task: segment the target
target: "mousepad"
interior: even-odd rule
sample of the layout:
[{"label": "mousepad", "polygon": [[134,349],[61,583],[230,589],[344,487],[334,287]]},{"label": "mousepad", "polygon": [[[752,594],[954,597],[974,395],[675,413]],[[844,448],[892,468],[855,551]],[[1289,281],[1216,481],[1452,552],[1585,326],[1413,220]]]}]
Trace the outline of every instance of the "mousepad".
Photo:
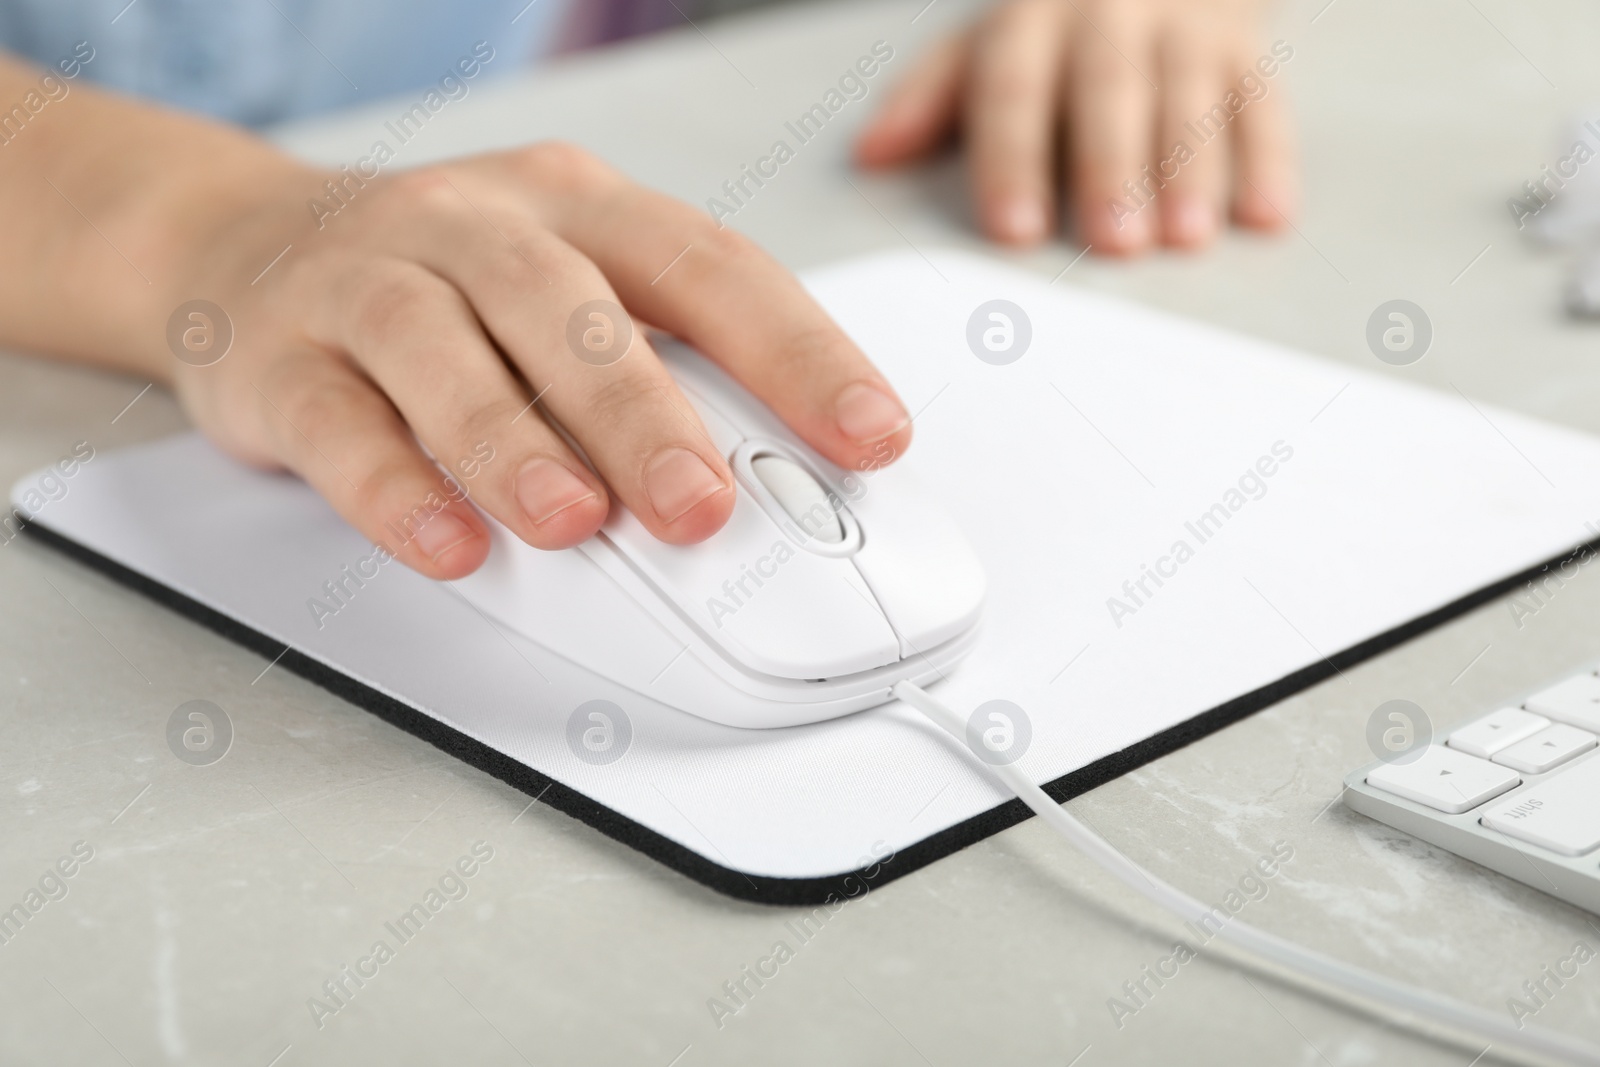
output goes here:
[{"label": "mousepad", "polygon": [[[941,494],[988,569],[989,594],[981,636],[970,658],[932,691],[963,712],[995,699],[1020,709],[1024,771],[1062,801],[1265,707],[1509,590],[1594,538],[1600,509],[1600,439],[1450,394],[1313,357],[961,253],[888,253],[809,273],[807,285],[894,382],[916,416],[916,442],[905,460]],[[1028,817],[941,732],[898,703],[815,725],[760,731],[726,728],[664,706],[567,663],[477,611],[451,587],[372,560],[372,549],[298,480],[244,468],[192,434],[94,458],[56,501],[26,495],[36,476],[12,490],[30,533],[691,878],[735,897],[771,904],[813,904],[881,885]]]}]

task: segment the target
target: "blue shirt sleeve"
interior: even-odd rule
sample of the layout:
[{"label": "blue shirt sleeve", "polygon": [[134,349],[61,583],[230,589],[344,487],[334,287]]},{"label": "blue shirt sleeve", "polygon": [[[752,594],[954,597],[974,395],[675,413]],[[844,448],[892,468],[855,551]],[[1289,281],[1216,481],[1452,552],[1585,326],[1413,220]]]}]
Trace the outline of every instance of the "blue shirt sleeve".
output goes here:
[{"label": "blue shirt sleeve", "polygon": [[503,76],[550,49],[570,0],[274,0],[0,0],[0,47],[51,68],[87,42],[95,58],[82,66],[83,77],[127,93],[252,127],[435,87],[449,74],[462,81],[463,59],[476,68],[471,81]]}]

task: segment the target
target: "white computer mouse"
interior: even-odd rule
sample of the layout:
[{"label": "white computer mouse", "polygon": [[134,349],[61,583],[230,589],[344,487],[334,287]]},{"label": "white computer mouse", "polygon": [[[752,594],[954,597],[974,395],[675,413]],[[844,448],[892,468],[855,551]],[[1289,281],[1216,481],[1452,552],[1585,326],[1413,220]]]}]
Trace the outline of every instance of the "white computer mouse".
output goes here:
[{"label": "white computer mouse", "polygon": [[553,552],[532,548],[491,519],[492,548],[484,567],[455,585],[478,608],[528,639],[618,684],[690,714],[740,728],[784,727],[824,720],[888,702],[901,679],[927,685],[947,672],[975,644],[986,584],[980,562],[939,499],[901,463],[862,473],[843,470],[814,453],[764,406],[718,368],[683,345],[665,342],[659,352],[735,473],[739,492],[727,526],[697,546],[674,546],[657,541],[627,509],[616,507],[599,533],[575,549]]}]

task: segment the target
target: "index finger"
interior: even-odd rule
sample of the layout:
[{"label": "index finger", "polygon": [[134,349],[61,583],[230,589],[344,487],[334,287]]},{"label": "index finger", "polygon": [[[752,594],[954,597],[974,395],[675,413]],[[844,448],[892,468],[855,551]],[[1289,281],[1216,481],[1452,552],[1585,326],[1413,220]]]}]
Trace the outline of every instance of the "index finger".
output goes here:
[{"label": "index finger", "polygon": [[742,235],[717,225],[708,215],[668,197],[628,183],[592,201],[579,194],[548,224],[601,268],[625,306],[636,315],[680,337],[728,370],[825,458],[851,470],[882,464],[884,455],[897,456],[910,444],[911,416],[888,381],[787,270]]}]

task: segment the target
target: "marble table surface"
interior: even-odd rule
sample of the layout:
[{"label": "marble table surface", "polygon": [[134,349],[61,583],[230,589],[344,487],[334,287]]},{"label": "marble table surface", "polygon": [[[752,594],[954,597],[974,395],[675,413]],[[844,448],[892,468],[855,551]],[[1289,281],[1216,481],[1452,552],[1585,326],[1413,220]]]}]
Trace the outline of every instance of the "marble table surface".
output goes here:
[{"label": "marble table surface", "polygon": [[[440,1062],[683,1065],[722,1063],[1021,1064],[1469,1064],[1479,1049],[1434,1042],[1203,955],[1119,1018],[1107,1003],[1170,951],[1175,927],[1029,821],[852,902],[803,944],[784,925],[796,915],[722,898],[123,587],[34,543],[0,547],[0,905],[10,906],[83,842],[63,887],[0,952],[0,1058],[9,1063],[403,1064]],[[1305,218],[1281,240],[1231,236],[1207,256],[1156,255],[1130,264],[1082,258],[1068,280],[1585,429],[1600,430],[1600,332],[1562,315],[1564,256],[1524,242],[1504,203],[1556,156],[1570,116],[1600,97],[1600,8],[1571,2],[1311,0],[1280,9],[1275,34],[1295,50],[1271,91],[1287,93],[1299,118],[1306,173]],[[1369,759],[1365,723],[1382,701],[1409,698],[1441,729],[1541,685],[1600,651],[1600,583],[1586,570],[1530,616],[1502,599],[1071,802],[1070,808],[1150,869],[1205,900],[1218,899],[1281,841],[1294,851],[1246,919],[1325,951],[1501,1012],[1527,979],[1600,933],[1584,913],[1347,811],[1336,800],[1343,774]],[[680,30],[481,89],[407,150],[406,163],[545,136],[576,140],[640,179],[700,204],[877,39],[893,43],[896,69],[966,14],[959,3],[875,2],[790,7]],[[849,174],[845,128],[829,128],[733,221],[795,268],[904,244],[977,246],[953,160],[888,178]],[[171,397],[139,380],[0,354],[0,478],[7,482],[89,440],[97,450],[158,438],[187,425]],[[469,890],[321,1018],[308,1006],[404,909],[478,848]],[[1421,304],[1436,330],[1431,352],[1409,367],[1381,367],[1363,340],[1368,314],[1394,297]],[[175,760],[164,735],[172,709],[193,698],[224,706],[236,729],[229,757],[207,768]],[[359,154],[391,108],[379,107],[278,131],[284,146],[332,164]],[[1537,1023],[1584,1034],[1600,1014],[1600,978],[1583,971],[1538,1012]],[[781,939],[794,955],[729,1018],[707,1007]],[[1053,277],[1080,249],[1061,242],[1017,261]]]}]

